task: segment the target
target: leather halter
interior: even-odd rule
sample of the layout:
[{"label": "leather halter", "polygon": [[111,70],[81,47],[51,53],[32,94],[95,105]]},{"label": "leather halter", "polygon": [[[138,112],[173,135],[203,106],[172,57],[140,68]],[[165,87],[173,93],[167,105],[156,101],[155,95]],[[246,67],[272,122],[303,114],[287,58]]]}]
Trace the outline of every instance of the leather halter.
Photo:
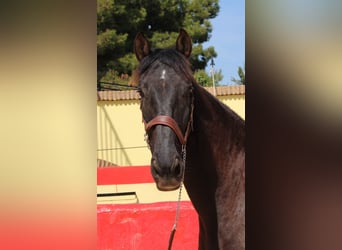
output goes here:
[{"label": "leather halter", "polygon": [[187,126],[185,134],[183,134],[180,128],[177,123],[172,117],[165,115],[159,115],[155,117],[147,123],[145,122],[147,121],[143,120],[145,127],[145,131],[147,132],[153,127],[157,125],[162,125],[167,126],[173,130],[182,146],[187,144],[187,139],[192,129],[193,115],[193,103],[192,101],[190,117]]}]

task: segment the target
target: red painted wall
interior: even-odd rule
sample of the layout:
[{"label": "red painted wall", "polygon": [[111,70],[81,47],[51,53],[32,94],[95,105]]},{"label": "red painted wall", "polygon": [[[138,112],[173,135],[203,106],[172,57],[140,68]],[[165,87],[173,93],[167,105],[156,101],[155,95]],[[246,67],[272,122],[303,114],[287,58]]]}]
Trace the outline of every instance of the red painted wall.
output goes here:
[{"label": "red painted wall", "polygon": [[[117,250],[121,249],[134,250],[167,250],[170,233],[174,222],[175,213],[177,202],[160,202],[158,203],[148,204],[98,205],[97,211],[98,217],[98,245],[97,249],[102,250]],[[198,249],[198,224],[197,215],[189,201],[183,201],[181,206],[177,228],[174,238],[172,250],[193,250]]]}]

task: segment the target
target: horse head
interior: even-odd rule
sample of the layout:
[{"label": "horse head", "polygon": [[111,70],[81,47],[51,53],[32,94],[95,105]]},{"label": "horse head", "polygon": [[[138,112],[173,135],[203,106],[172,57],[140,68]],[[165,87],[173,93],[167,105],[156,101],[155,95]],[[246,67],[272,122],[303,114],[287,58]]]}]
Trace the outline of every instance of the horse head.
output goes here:
[{"label": "horse head", "polygon": [[147,139],[152,154],[151,165],[151,171],[154,179],[159,190],[166,191],[174,190],[180,187],[184,174],[185,168],[183,159],[183,155],[187,139],[192,126],[192,116],[193,104],[192,85],[194,81],[188,59],[191,53],[192,45],[191,39],[185,30],[181,30],[176,41],[175,49],[151,49],[148,41],[142,33],[138,33],[134,42],[134,50],[139,63],[136,73],[138,76],[138,91],[141,97],[141,102],[140,106],[146,131]]}]

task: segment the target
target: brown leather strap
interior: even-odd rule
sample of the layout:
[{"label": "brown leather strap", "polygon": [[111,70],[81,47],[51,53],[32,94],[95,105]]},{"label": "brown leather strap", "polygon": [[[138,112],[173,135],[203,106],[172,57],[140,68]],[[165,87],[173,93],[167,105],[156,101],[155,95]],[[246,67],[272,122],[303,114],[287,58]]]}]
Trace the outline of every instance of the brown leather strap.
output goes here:
[{"label": "brown leather strap", "polygon": [[[183,134],[177,123],[172,117],[164,115],[161,115],[157,116],[151,120],[147,123],[146,123],[144,119],[143,120],[145,126],[145,130],[146,132],[154,126],[157,125],[164,125],[169,127],[174,131],[177,136],[177,137],[182,145],[186,145],[188,136],[193,129],[193,121],[194,103],[194,99],[192,99],[190,116],[185,133],[185,135],[183,135]],[[147,140],[148,142],[148,138],[147,136]]]},{"label": "brown leather strap", "polygon": [[174,131],[178,138],[181,144],[184,145],[186,144],[186,139],[188,139],[184,137],[182,132],[177,123],[174,119],[169,116],[162,115],[158,115],[160,116],[157,116],[148,122],[147,125],[145,122],[145,130],[147,131],[156,125],[165,125],[169,127]]}]

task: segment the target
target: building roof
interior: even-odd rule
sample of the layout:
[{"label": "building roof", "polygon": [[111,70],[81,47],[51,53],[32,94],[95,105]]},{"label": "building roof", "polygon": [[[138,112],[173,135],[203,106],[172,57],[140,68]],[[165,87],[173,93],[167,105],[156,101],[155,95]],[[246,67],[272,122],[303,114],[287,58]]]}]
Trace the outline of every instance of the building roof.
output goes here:
[{"label": "building roof", "polygon": [[[126,100],[134,100],[139,99],[139,95],[136,90],[124,90],[122,91],[98,91],[97,94],[97,100],[100,101],[107,101]],[[217,86],[216,89],[216,95],[218,96],[231,95],[244,95],[245,93],[245,85],[232,85],[230,86]],[[213,93],[213,87],[204,87],[211,93]]]}]

